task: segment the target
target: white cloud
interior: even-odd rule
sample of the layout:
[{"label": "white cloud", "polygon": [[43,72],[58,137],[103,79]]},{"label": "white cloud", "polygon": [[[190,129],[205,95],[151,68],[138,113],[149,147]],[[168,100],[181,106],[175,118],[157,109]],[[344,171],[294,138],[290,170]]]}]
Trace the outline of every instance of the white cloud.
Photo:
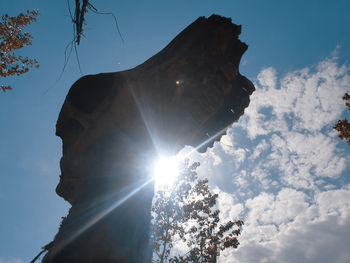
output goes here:
[{"label": "white cloud", "polygon": [[[272,68],[264,69],[258,76],[258,83],[254,83],[258,88],[251,98],[252,103],[245,112],[247,121],[242,123],[247,128],[250,138],[253,139],[257,136],[267,134],[273,132],[284,132],[289,126],[289,130],[296,131],[319,132],[324,126],[328,125],[339,117],[343,108],[343,104],[341,98],[345,91],[349,89],[350,76],[347,74],[348,68],[344,66],[338,66],[335,59],[331,58],[320,63],[317,67],[317,71],[312,73],[309,68],[289,73],[282,78],[277,86],[276,71]],[[266,114],[261,113],[264,109],[272,107],[272,116],[270,121],[266,121]]]},{"label": "white cloud", "polygon": [[283,189],[276,196],[272,194],[262,193],[253,199],[249,199],[245,204],[249,210],[245,223],[243,233],[240,239],[241,245],[238,249],[224,252],[219,262],[331,262],[347,262],[350,258],[350,253],[348,246],[350,239],[350,188],[347,186],[342,189],[324,192],[319,194],[315,199],[315,203],[309,205],[306,194],[292,189]]},{"label": "white cloud", "polygon": [[257,78],[262,87],[271,87],[275,89],[276,88],[277,78],[277,74],[276,70],[272,67],[269,67],[264,69],[258,74]]},{"label": "white cloud", "polygon": [[221,210],[220,211],[220,219],[222,223],[229,221],[237,220],[241,218],[240,217],[244,209],[243,205],[234,200],[234,197],[230,194],[222,191],[218,188],[216,188],[215,190],[214,188],[214,193],[218,194],[217,205],[217,209]]},{"label": "white cloud", "polygon": [[320,215],[322,218],[330,216],[336,216],[341,224],[350,216],[350,187],[348,186],[343,189],[322,192],[318,193],[316,197],[316,201],[319,205]]},{"label": "white cloud", "polygon": [[341,96],[350,90],[350,78],[347,67],[338,65],[335,57],[320,62],[316,67],[293,71],[279,78],[276,70],[272,67],[263,69],[257,78],[256,91],[251,97],[251,103],[238,123],[234,124],[221,141],[206,153],[196,158],[201,162],[200,175],[208,178],[210,182],[222,196],[219,203],[224,218],[230,218],[240,214],[245,223],[243,234],[239,239],[241,243],[239,249],[223,252],[219,258],[219,262],[328,262],[350,262],[350,253],[348,247],[350,240],[350,194],[349,179],[344,172],[348,170],[349,150],[339,147],[341,143],[332,128],[345,109]]},{"label": "white cloud", "polygon": [[[253,155],[248,156],[252,161],[265,152],[268,152],[270,159],[260,158],[260,163],[263,159],[264,164],[255,163],[250,174],[261,173],[261,166],[278,169],[282,178],[281,183],[298,188],[310,189],[315,187],[314,177],[324,177],[335,178],[339,177],[346,167],[346,157],[340,153],[336,146],[339,142],[331,128],[344,110],[344,105],[341,99],[342,95],[349,89],[350,77],[347,73],[349,68],[342,66],[338,66],[334,57],[320,62],[315,71],[308,68],[292,72],[278,80],[276,71],[272,68],[263,69],[258,76],[257,91],[251,96],[251,103],[245,113],[243,120],[233,126],[233,130],[230,134],[235,147],[240,147],[239,141],[235,140],[234,135],[238,128],[246,132],[248,139],[252,144]],[[262,182],[262,187],[266,189],[266,183]],[[225,141],[230,141],[226,136]],[[246,165],[251,165],[248,161]]]}]

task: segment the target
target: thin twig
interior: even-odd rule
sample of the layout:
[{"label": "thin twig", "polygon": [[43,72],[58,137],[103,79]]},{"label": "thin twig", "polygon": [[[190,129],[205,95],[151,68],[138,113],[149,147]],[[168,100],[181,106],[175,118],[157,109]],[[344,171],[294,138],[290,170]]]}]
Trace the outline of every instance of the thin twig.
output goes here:
[{"label": "thin twig", "polygon": [[79,70],[81,75],[83,75],[83,73],[81,67],[78,53],[77,48],[76,42],[74,42],[73,46],[74,44],[74,46],[76,57],[78,65]]},{"label": "thin twig", "polygon": [[116,15],[115,17],[114,13],[110,12],[99,12],[93,5],[89,3],[88,6],[89,9],[93,12],[97,14],[104,15],[111,15],[114,19],[117,30],[120,37],[123,43],[124,45],[125,43],[125,42],[122,36],[117,20]]},{"label": "thin twig", "polygon": [[[55,87],[58,82],[62,77],[68,63],[69,59],[70,58],[73,47],[74,40],[71,40],[66,46],[64,54],[64,63],[63,67],[59,76],[52,86],[46,89],[43,94],[44,95],[50,90]],[[70,45],[70,49],[68,55],[67,57],[67,51],[69,47]]]},{"label": "thin twig", "polygon": [[77,61],[79,70],[81,75],[83,75],[81,67],[78,53],[76,44],[77,42],[77,37],[76,39],[77,35],[76,37],[77,33],[76,28],[74,26],[74,19],[73,22],[73,46],[74,48]]},{"label": "thin twig", "polygon": [[69,1],[71,0],[67,0],[68,10],[72,21],[74,24],[74,21],[70,7],[70,2]]}]

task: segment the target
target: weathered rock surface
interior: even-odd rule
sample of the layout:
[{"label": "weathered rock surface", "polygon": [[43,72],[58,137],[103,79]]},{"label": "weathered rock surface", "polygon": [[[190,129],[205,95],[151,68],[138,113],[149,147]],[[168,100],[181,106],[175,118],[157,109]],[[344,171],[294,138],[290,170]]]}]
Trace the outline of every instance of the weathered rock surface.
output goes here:
[{"label": "weathered rock surface", "polygon": [[[153,183],[142,185],[150,179],[149,165],[159,152],[175,153],[186,145],[196,146],[235,121],[242,115],[249,102],[249,96],[254,90],[252,83],[238,72],[241,57],[248,47],[238,39],[242,27],[230,23],[230,19],[214,15],[208,18],[201,17],[184,30],[160,52],[142,64],[130,70],[119,72],[84,76],[71,87],[58,118],[56,134],[62,138],[63,146],[63,156],[60,164],[62,173],[56,192],[72,205],[68,215],[62,222],[60,229],[43,260],[45,262],[151,262],[151,251],[148,240],[149,234],[150,211],[153,194]],[[199,150],[204,150],[213,144],[212,140],[208,145],[202,146]]]}]

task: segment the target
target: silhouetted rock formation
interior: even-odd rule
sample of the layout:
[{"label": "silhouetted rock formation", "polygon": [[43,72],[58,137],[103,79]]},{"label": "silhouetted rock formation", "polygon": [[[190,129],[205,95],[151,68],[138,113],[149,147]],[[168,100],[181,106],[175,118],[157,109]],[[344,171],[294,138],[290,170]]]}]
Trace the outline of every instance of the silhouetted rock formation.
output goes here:
[{"label": "silhouetted rock formation", "polygon": [[[72,205],[68,215],[62,222],[60,229],[42,262],[151,262],[151,249],[148,242],[149,234],[150,211],[153,194],[153,183],[146,183],[150,177],[148,166],[159,152],[176,153],[185,145],[196,146],[240,118],[249,103],[249,96],[254,90],[252,83],[240,74],[238,69],[241,57],[248,47],[238,39],[242,27],[231,23],[231,19],[214,15],[209,18],[200,17],[176,37],[167,47],[144,63],[130,70],[119,72],[84,76],[71,87],[58,118],[56,134],[63,139],[63,156],[60,163],[62,173],[56,192]],[[213,139],[208,145],[202,147],[198,150],[204,150],[213,144]]]}]

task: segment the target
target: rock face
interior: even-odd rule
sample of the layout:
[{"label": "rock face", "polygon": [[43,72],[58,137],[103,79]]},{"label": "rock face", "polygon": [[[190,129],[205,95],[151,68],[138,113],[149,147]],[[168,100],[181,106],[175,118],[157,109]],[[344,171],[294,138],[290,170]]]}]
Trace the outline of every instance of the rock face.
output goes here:
[{"label": "rock face", "polygon": [[[58,233],[50,246],[42,262],[151,262],[151,250],[149,240],[150,213],[153,194],[153,184],[150,178],[149,166],[158,153],[174,154],[186,145],[197,146],[238,119],[249,104],[249,96],[255,89],[250,81],[240,74],[238,69],[241,57],[248,47],[238,39],[242,27],[230,23],[230,19],[214,15],[208,18],[200,17],[183,31],[160,52],[142,64],[130,70],[119,72],[84,76],[71,87],[58,118],[56,134],[62,138],[63,146],[63,156],[60,163],[62,173],[56,192],[72,205],[68,215],[62,222]],[[202,152],[221,136],[217,136],[206,145],[197,148]]]}]

